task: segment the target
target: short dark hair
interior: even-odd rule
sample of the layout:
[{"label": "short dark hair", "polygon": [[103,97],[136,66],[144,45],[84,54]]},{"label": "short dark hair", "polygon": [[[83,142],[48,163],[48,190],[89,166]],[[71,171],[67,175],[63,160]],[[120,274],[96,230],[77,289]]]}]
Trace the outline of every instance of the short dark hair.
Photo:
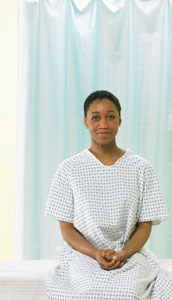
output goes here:
[{"label": "short dark hair", "polygon": [[87,117],[87,113],[90,105],[96,100],[99,99],[103,99],[105,98],[111,101],[116,107],[119,113],[119,117],[120,116],[121,108],[120,102],[119,101],[115,95],[108,91],[104,90],[98,90],[92,93],[85,99],[84,106],[84,113],[85,117]]}]

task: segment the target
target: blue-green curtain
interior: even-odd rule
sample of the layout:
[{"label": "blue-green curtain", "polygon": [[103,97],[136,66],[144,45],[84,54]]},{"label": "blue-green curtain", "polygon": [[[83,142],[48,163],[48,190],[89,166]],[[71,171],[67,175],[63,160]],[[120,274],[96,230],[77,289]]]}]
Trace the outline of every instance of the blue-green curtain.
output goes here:
[{"label": "blue-green curtain", "polygon": [[75,0],[20,0],[18,12],[19,22],[19,80],[17,118],[17,149],[16,182],[15,227],[15,259],[41,259],[57,257],[56,247],[63,242],[58,223],[44,216],[44,211],[52,178],[59,163],[64,159],[90,146],[90,136],[83,124],[83,104],[87,95],[97,89],[107,89],[113,93],[119,98],[122,108],[122,125],[118,134],[117,140],[119,147],[124,149],[129,148],[150,161],[156,171],[171,219],[159,225],[154,227],[148,245],[159,258],[172,258],[172,241],[171,237],[172,217],[172,85],[172,2],[168,0],[103,0],[91,0],[83,10],[79,9]]}]

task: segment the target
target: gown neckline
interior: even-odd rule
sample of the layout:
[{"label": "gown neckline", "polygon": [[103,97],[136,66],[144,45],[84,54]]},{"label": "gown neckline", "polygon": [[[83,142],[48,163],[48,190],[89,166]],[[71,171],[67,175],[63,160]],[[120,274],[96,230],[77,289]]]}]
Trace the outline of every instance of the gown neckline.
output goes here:
[{"label": "gown neckline", "polygon": [[111,165],[106,165],[101,162],[89,149],[85,149],[85,151],[101,165],[104,167],[109,168],[110,168],[116,165],[117,164],[127,156],[130,151],[130,150],[131,149],[127,148],[124,154],[119,158]]}]

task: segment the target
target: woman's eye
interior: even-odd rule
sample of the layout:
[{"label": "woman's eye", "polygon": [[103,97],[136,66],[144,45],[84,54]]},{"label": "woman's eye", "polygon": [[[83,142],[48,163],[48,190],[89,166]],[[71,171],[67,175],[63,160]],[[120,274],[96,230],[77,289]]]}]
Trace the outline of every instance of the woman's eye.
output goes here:
[{"label": "woman's eye", "polygon": [[98,116],[94,116],[93,115],[92,120],[98,120],[99,117]]},{"label": "woman's eye", "polygon": [[[106,117],[111,120],[115,119],[115,116],[114,115],[110,115]],[[101,118],[98,116],[93,116],[92,119],[93,120],[97,121],[98,120]]]},{"label": "woman's eye", "polygon": [[110,119],[114,119],[116,117],[113,115],[109,115],[108,118]]}]

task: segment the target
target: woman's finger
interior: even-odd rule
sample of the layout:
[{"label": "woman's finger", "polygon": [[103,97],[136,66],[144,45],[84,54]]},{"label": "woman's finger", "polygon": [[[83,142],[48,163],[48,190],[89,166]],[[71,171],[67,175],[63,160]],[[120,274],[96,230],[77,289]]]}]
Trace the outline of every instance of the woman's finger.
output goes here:
[{"label": "woman's finger", "polygon": [[120,261],[116,261],[118,262],[114,262],[116,263],[114,264],[110,267],[109,266],[109,270],[112,270],[120,268]]},{"label": "woman's finger", "polygon": [[124,261],[123,260],[120,264],[120,268],[121,267],[124,265]]},{"label": "woman's finger", "polygon": [[114,255],[113,258],[114,261],[117,261],[118,260],[118,256],[116,255]]},{"label": "woman's finger", "polygon": [[100,264],[101,266],[102,267],[107,270],[113,266],[115,262],[116,261],[112,260],[110,262],[104,261],[106,260],[101,260]]},{"label": "woman's finger", "polygon": [[102,256],[105,257],[108,251],[107,247],[104,251],[103,249]]},{"label": "woman's finger", "polygon": [[107,257],[109,261],[113,260],[113,256],[114,256],[116,252],[114,250],[110,249],[107,254],[106,257]]},{"label": "woman's finger", "polygon": [[118,260],[121,261],[125,260],[125,254],[124,253],[119,251],[119,253],[116,253],[113,257],[114,260]]}]

